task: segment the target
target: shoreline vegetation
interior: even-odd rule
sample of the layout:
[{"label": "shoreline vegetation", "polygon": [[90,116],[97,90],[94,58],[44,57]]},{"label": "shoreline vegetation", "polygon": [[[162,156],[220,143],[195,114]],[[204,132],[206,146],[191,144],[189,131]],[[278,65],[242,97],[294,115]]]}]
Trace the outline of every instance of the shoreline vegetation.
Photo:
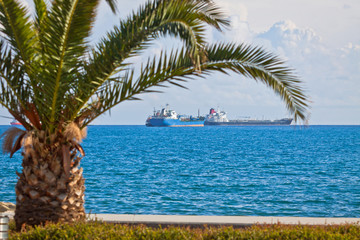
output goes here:
[{"label": "shoreline vegetation", "polygon": [[[210,225],[204,224],[165,224],[119,223],[102,221],[97,218],[93,218],[89,221],[77,221],[73,223],[48,223],[34,227],[27,225],[23,225],[20,232],[16,230],[15,221],[11,218],[9,225],[8,240],[34,239],[38,240],[45,239],[113,239],[192,239],[288,239],[357,239],[360,234],[360,226],[359,222],[350,224],[327,224],[323,225],[311,224],[286,224],[282,223],[266,224],[241,225],[223,224]],[[13,211],[15,206],[10,203],[1,203],[3,214]]]},{"label": "shoreline vegetation", "polygon": [[46,224],[45,226],[23,227],[21,232],[15,231],[15,224],[13,220],[10,223],[9,240],[22,239],[95,239],[190,239],[357,239],[360,235],[360,225],[333,225],[319,226],[274,224],[268,225],[254,225],[250,227],[238,228],[225,226],[213,227],[206,226],[193,228],[189,227],[175,226],[164,227],[160,226],[154,227],[150,227],[143,225],[125,225],[100,222],[101,221],[83,222],[79,221],[71,224]]},{"label": "shoreline vegetation", "polygon": [[[359,222],[350,224],[333,224],[317,225],[315,220],[314,224],[303,224],[299,220],[299,224],[286,224],[282,223],[242,225],[222,224],[209,225],[205,224],[160,224],[125,223],[105,222],[100,220],[96,217],[89,221],[77,221],[73,223],[48,223],[34,227],[24,224],[19,232],[16,229],[15,221],[10,217],[8,240],[35,239],[39,240],[44,239],[130,239],[198,239],[264,239],[357,239],[360,234],[360,227]],[[10,203],[2,202],[0,203],[2,215],[8,213],[14,211],[15,205]]]}]

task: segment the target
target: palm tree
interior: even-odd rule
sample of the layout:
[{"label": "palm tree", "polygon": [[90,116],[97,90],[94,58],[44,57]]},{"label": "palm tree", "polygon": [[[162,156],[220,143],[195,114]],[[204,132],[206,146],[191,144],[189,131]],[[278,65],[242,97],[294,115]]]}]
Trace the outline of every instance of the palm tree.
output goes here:
[{"label": "palm tree", "polygon": [[[84,181],[79,163],[85,153],[79,143],[84,138],[86,128],[92,121],[118,104],[127,100],[136,100],[138,94],[154,91],[151,87],[162,86],[167,83],[183,87],[182,83],[195,77],[202,77],[212,72],[219,71],[225,73],[231,71],[264,83],[277,93],[284,101],[288,109],[294,116],[295,120],[304,119],[308,106],[307,98],[296,75],[276,56],[258,47],[254,47],[243,44],[225,43],[207,44],[203,33],[208,26],[220,30],[229,24],[217,6],[211,0],[151,0],[143,5],[115,27],[96,45],[92,46],[89,41],[100,0],[54,0],[49,3],[45,0],[34,0],[35,16],[30,16],[28,9],[16,0],[0,0],[0,21],[2,34],[0,42],[0,103],[26,130],[11,128],[3,134],[3,151],[12,155],[18,150],[22,149],[22,172],[17,174],[19,178],[16,187],[16,205],[15,220],[18,228],[25,224],[35,225],[50,221],[73,221],[84,218]],[[180,39],[184,44],[176,49],[165,51],[141,64],[131,64],[128,59],[139,54],[150,45],[152,41],[164,36],[171,36]],[[107,0],[111,8],[115,11],[116,0]]]}]

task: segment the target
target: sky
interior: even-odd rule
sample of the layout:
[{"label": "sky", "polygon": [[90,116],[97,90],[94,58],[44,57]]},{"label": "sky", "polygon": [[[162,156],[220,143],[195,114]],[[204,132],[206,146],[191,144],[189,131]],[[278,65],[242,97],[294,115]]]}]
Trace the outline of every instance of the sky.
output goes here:
[{"label": "sky", "polygon": [[[360,0],[245,0],[215,0],[214,2],[225,12],[231,22],[231,26],[225,31],[221,32],[211,29],[207,31],[207,39],[210,43],[219,42],[228,42],[245,43],[263,47],[287,60],[287,64],[295,69],[301,80],[311,103],[309,125],[347,125],[360,124],[360,13]],[[148,93],[139,96],[143,101],[131,101],[122,103],[94,121],[94,124],[129,125],[143,125],[148,115],[152,114],[154,108],[159,109],[167,104],[179,114],[189,114],[196,115],[199,109],[201,114],[207,114],[211,107],[218,108],[226,111],[230,119],[238,118],[244,116],[261,119],[276,119],[290,116],[279,96],[275,95],[272,90],[262,84],[235,74],[226,75],[217,73],[202,79],[193,80],[185,84],[188,90],[169,85],[169,88],[161,89],[165,93]],[[119,0],[119,15],[112,14],[108,6],[103,2],[100,7],[91,42],[95,43],[118,23],[120,18],[124,18],[146,1],[140,0],[129,1]],[[156,54],[163,50],[178,46],[167,39],[162,39],[153,43],[147,53]],[[8,124],[8,120],[0,118],[0,124]],[[0,115],[9,115],[4,109],[0,109]],[[140,61],[147,58],[140,56],[133,61]]]}]

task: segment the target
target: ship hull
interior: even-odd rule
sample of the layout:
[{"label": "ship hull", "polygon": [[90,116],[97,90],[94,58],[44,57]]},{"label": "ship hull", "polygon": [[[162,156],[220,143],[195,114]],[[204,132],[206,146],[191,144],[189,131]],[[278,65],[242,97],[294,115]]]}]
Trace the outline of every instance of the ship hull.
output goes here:
[{"label": "ship hull", "polygon": [[282,119],[280,120],[276,120],[272,121],[268,120],[231,120],[228,122],[216,122],[206,121],[205,120],[204,125],[209,126],[286,126],[291,124],[292,120],[293,119]]},{"label": "ship hull", "polygon": [[204,126],[204,122],[205,121],[201,120],[181,121],[180,119],[175,119],[151,118],[146,121],[146,126],[151,127],[202,127]]}]

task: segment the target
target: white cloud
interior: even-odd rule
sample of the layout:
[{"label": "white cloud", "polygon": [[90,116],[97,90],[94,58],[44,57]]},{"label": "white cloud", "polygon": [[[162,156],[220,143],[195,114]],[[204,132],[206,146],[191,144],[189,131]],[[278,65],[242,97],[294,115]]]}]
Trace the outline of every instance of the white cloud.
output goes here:
[{"label": "white cloud", "polygon": [[[283,21],[274,24],[269,30],[256,36],[258,41],[267,42],[267,48],[271,49],[279,53],[284,57],[288,59],[291,65],[295,67],[306,84],[313,101],[313,119],[316,121],[325,121],[320,119],[326,117],[317,115],[317,109],[330,107],[337,108],[352,108],[354,111],[348,111],[344,118],[349,120],[359,118],[360,98],[360,83],[359,79],[360,73],[360,46],[356,44],[350,43],[346,46],[339,48],[332,48],[323,43],[321,39],[313,29],[304,29],[298,28],[292,21]],[[328,111],[328,119],[334,118],[336,113],[333,111]]]},{"label": "white cloud", "polygon": [[326,51],[321,41],[321,38],[317,35],[313,29],[309,28],[305,29],[301,29],[296,26],[292,21],[288,20],[285,21],[277,22],[268,30],[255,36],[255,41],[265,44],[266,47],[274,49],[289,59],[302,57],[302,58],[316,51]]},{"label": "white cloud", "polygon": [[242,3],[238,1],[216,1],[215,3],[220,6],[221,6],[221,8],[225,13],[226,14],[230,16],[233,15],[237,15],[240,21],[248,21],[248,10],[246,6]]},{"label": "white cloud", "polygon": [[233,15],[231,16],[230,17],[230,30],[224,32],[224,36],[223,34],[220,39],[224,40],[224,37],[227,41],[236,42],[246,42],[253,38],[254,33],[251,30],[248,22],[244,20],[243,20],[237,15]]}]

